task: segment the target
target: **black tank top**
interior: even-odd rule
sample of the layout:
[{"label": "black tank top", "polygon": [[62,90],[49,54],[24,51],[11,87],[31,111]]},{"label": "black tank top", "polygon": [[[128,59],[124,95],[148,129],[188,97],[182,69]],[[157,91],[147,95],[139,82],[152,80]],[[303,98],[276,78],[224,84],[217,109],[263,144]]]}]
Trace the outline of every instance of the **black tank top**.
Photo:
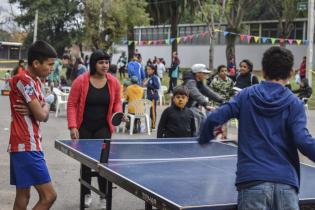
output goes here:
[{"label": "black tank top", "polygon": [[106,118],[107,117],[110,100],[108,87],[107,83],[101,88],[95,88],[90,82],[85,104],[85,108],[84,110],[82,126],[83,126],[87,129],[92,132],[94,132],[100,129],[101,128],[105,127],[109,128]]}]

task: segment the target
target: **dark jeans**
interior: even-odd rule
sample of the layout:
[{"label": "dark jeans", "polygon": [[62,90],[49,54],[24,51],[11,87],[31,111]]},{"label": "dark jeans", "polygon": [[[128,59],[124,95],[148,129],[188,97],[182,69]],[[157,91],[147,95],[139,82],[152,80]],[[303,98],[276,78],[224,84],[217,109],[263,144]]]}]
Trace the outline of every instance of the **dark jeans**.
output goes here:
[{"label": "dark jeans", "polygon": [[[86,128],[83,126],[81,126],[79,130],[79,133],[80,139],[109,139],[111,138],[111,134],[108,127],[104,127],[96,131],[90,131]],[[82,177],[80,177],[88,183],[91,184],[91,169],[87,167],[84,165],[83,164],[81,169],[82,171]],[[108,181],[104,178],[100,176],[97,176],[98,180],[99,190],[105,194],[106,194],[107,182]],[[84,188],[83,192],[84,196],[86,194],[91,194],[91,192],[89,189],[85,188]]]},{"label": "dark jeans", "polygon": [[177,78],[170,78],[169,83],[169,88],[168,93],[174,92],[173,91],[173,90],[177,85]]}]

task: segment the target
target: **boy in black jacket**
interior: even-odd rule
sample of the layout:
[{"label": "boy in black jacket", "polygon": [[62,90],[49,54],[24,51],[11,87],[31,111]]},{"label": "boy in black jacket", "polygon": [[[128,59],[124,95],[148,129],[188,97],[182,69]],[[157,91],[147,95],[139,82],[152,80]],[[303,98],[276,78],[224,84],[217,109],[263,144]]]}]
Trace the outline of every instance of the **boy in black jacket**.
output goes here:
[{"label": "boy in black jacket", "polygon": [[168,138],[189,137],[193,137],[196,133],[194,116],[191,110],[186,107],[188,101],[188,97],[189,93],[187,88],[183,86],[178,86],[173,90],[173,94],[174,94],[172,98],[173,102],[171,106],[165,109],[162,114],[158,127],[157,138]]}]

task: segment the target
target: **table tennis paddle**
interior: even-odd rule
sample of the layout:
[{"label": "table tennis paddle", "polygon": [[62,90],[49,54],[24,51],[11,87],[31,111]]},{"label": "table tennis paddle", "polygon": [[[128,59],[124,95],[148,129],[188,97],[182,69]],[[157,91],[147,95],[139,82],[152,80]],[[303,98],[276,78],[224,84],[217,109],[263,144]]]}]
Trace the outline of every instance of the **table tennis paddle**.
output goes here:
[{"label": "table tennis paddle", "polygon": [[124,114],[123,112],[117,112],[113,114],[112,119],[111,121],[113,126],[117,126],[121,124],[122,120],[123,120]]}]

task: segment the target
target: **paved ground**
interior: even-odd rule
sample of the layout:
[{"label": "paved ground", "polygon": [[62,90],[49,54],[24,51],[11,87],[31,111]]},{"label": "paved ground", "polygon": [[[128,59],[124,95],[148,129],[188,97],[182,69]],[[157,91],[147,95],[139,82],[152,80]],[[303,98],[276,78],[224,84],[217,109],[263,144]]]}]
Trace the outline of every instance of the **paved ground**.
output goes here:
[{"label": "paved ground", "polygon": [[[45,150],[46,160],[52,177],[53,183],[58,194],[58,198],[52,209],[59,210],[70,210],[79,209],[79,185],[78,181],[79,175],[79,163],[58,151],[54,147],[54,141],[57,139],[69,139],[69,133],[66,127],[67,127],[65,112],[62,112],[60,117],[56,118],[54,117],[54,113],[52,113],[48,122],[43,124],[43,146]],[[12,209],[15,193],[15,188],[9,185],[9,156],[6,150],[8,142],[9,134],[10,113],[9,108],[9,102],[8,97],[0,96],[0,210],[7,210]],[[119,188],[113,190],[113,210],[135,210],[144,209],[144,202],[134,196]],[[154,138],[157,133],[153,133],[150,137],[145,134],[136,134],[131,137],[134,138]],[[30,206],[33,206],[38,197],[35,190],[32,191]],[[112,138],[129,138],[129,134],[115,134]],[[315,122],[315,111],[310,111],[309,114],[310,122]],[[309,123],[311,133],[315,134],[315,123]],[[236,138],[236,129],[232,127],[230,138]],[[93,209],[97,209],[97,202],[98,198],[94,194]],[[158,113],[160,114],[164,107],[158,107]],[[304,157],[303,161],[308,161]]]}]

